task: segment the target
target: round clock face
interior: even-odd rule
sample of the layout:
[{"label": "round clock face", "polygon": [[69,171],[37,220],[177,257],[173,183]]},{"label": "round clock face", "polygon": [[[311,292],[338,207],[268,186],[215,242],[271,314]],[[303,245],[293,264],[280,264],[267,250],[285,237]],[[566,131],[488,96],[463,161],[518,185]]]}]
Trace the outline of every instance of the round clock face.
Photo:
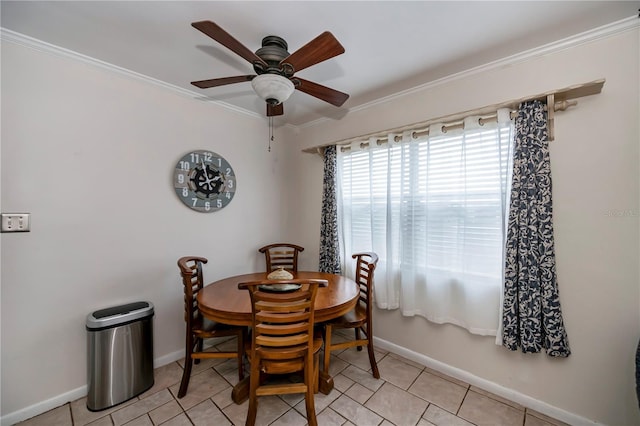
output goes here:
[{"label": "round clock face", "polygon": [[203,150],[197,150],[185,154],[176,165],[174,175],[174,184],[175,192],[185,205],[194,210],[207,213],[219,210],[226,206],[232,200],[236,190],[236,177],[230,164],[221,156],[214,152]]}]

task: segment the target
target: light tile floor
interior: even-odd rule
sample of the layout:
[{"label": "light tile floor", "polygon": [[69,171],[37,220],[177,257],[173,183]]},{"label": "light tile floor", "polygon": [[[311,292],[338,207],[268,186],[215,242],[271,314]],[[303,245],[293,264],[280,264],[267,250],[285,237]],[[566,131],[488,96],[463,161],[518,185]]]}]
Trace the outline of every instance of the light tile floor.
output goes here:
[{"label": "light tile floor", "polygon": [[[368,426],[424,426],[435,425],[458,426],[480,425],[537,426],[566,425],[561,422],[391,353],[375,351],[381,376],[378,381],[372,377],[366,350],[360,351],[352,348],[332,354],[330,373],[334,378],[335,387],[329,395],[315,394],[315,405],[319,426]],[[115,425],[142,426],[164,425],[169,426],[205,426],[245,425],[248,402],[238,405],[231,401],[231,386],[237,382],[237,371],[234,360],[206,360],[194,366],[187,394],[183,399],[176,399],[182,372],[182,361],[157,368],[154,373],[155,382],[152,388],[131,400],[101,412],[91,412],[86,407],[86,398],[77,400],[20,423],[21,426],[111,426]],[[303,395],[260,397],[256,424],[260,426],[301,426],[306,424],[305,408]],[[235,342],[221,342],[216,347],[221,350]],[[343,337],[336,334],[335,339]]]}]

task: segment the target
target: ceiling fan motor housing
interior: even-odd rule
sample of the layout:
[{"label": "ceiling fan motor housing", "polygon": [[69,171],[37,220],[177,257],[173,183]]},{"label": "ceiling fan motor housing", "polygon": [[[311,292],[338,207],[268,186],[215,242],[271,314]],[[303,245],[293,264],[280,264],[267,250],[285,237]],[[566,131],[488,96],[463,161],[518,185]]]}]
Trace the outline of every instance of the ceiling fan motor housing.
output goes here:
[{"label": "ceiling fan motor housing", "polygon": [[[271,35],[263,38],[261,47],[254,53],[268,64],[266,70],[262,64],[254,62],[253,66],[255,71],[258,75],[268,73],[283,75],[287,74],[286,70],[280,68],[280,62],[291,54],[287,51],[288,45],[285,40],[277,36]],[[293,69],[291,72],[288,76],[293,75]]]}]

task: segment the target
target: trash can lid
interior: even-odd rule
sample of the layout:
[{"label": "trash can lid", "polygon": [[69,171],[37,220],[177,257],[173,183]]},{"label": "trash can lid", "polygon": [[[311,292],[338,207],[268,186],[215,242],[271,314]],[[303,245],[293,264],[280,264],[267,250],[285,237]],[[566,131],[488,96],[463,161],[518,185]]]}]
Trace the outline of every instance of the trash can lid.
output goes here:
[{"label": "trash can lid", "polygon": [[135,302],[103,309],[95,311],[87,316],[87,320],[86,325],[87,329],[102,328],[113,326],[154,315],[154,308],[152,302]]}]

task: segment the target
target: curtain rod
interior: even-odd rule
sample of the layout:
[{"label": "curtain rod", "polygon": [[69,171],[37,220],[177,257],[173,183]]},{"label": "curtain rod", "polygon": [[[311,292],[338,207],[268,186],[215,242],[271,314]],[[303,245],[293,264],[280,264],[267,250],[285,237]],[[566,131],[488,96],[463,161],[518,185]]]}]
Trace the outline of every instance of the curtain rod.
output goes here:
[{"label": "curtain rod", "polygon": [[[465,117],[480,114],[479,125],[497,119],[496,110],[503,108],[510,108],[512,116],[520,103],[528,101],[539,100],[546,103],[548,115],[549,140],[554,141],[554,120],[556,111],[563,111],[572,106],[577,105],[577,101],[571,101],[574,99],[601,93],[605,79],[600,79],[594,81],[569,87],[509,101],[464,112],[445,116],[391,129],[344,139],[331,143],[305,149],[304,152],[323,154],[325,147],[332,145],[342,146],[343,151],[353,142],[362,141],[361,146],[366,147],[371,138],[377,138],[377,144],[387,143],[387,134],[392,133],[401,133],[408,130],[413,130],[413,137],[418,137],[428,135],[428,127],[432,124],[444,122],[443,131],[463,128],[463,121]],[[399,141],[400,136],[395,136],[394,141]],[[548,105],[554,105],[550,109]]]},{"label": "curtain rod", "polygon": [[[443,124],[441,129],[442,133],[446,133],[449,131],[459,129],[464,129],[464,121],[456,122],[451,121]],[[413,130],[411,134],[411,139],[416,139],[429,135],[429,127],[426,128]],[[478,124],[482,127],[485,123],[489,123],[493,121],[497,121],[498,117],[497,113],[488,116],[480,117],[478,120]],[[388,137],[383,137],[381,138],[376,138],[375,142],[378,147],[388,143]],[[342,145],[340,148],[342,152],[348,152],[351,148],[351,144],[347,145]],[[370,139],[367,141],[359,143],[361,149],[367,148],[370,144]],[[394,142],[399,142],[403,139],[401,135],[395,135],[393,139]],[[515,118],[517,111],[513,110],[509,112],[511,119]],[[392,134],[396,132],[388,132]]]}]

